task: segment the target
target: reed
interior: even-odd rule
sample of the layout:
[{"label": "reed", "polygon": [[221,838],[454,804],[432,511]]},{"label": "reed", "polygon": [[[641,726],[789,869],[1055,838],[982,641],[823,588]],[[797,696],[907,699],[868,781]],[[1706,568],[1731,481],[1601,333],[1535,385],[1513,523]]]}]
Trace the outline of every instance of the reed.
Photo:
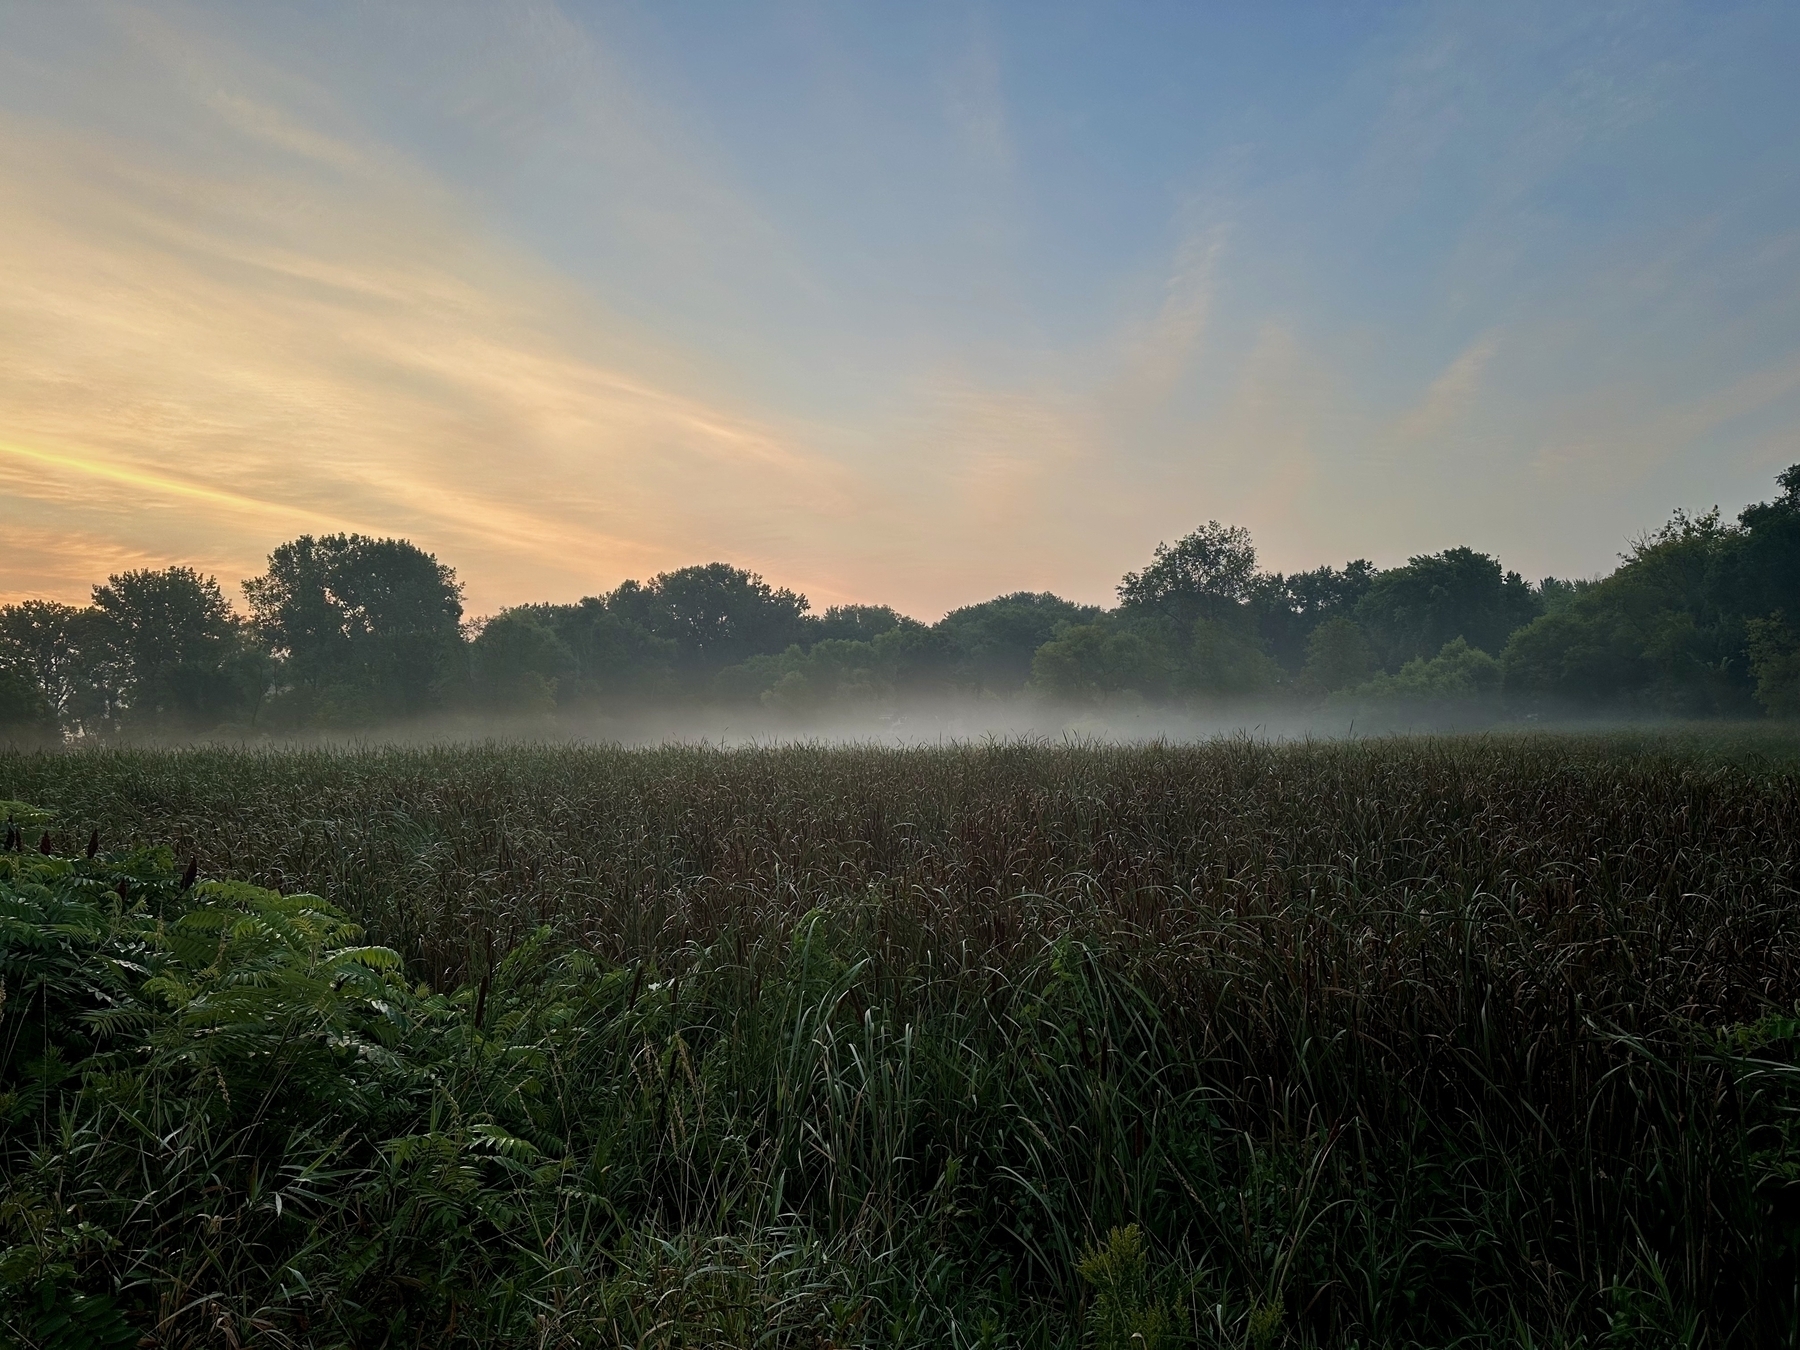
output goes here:
[{"label": "reed", "polygon": [[[15,1333],[77,1313],[159,1344],[773,1345],[1788,1345],[1800,1343],[1800,913],[1800,782],[1791,735],[1726,733],[1272,744],[606,750],[540,746],[282,752],[122,751],[0,758],[0,792],[47,810],[54,860],[8,863],[4,1237]],[[205,1014],[210,969],[253,960],[270,1003]],[[128,949],[187,994],[81,981]],[[167,945],[203,909],[235,913],[215,954]],[[31,1038],[67,1040],[61,1069],[34,1069]],[[60,989],[21,992],[56,943]],[[199,888],[179,889],[187,857],[201,859]],[[80,922],[45,905],[89,904]]]}]

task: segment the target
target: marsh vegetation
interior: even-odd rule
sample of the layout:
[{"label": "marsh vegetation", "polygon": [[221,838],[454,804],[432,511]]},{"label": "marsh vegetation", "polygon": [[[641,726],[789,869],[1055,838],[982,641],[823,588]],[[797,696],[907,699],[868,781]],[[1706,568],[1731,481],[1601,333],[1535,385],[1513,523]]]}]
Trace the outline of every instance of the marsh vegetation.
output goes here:
[{"label": "marsh vegetation", "polygon": [[200,1345],[1792,1345],[1800,1258],[1799,744],[1770,728],[1728,733],[1115,747],[1007,743],[918,750],[499,747],[349,752],[113,751],[0,758],[20,849],[0,856],[6,1325],[27,1343]]}]

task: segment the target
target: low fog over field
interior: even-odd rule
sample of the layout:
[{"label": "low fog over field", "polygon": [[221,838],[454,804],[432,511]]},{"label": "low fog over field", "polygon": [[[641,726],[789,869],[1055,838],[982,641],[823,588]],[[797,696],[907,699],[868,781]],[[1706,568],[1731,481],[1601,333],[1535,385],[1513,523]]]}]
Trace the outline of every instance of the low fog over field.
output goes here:
[{"label": "low fog over field", "polygon": [[712,0],[0,0],[0,1347],[276,1350],[1419,1350],[1800,1350],[1800,4],[1792,0],[1385,0],[1369,3]]},{"label": "low fog over field", "polygon": [[10,742],[51,747],[128,740],[464,739],[485,737],[737,743],[800,738],[911,744],[980,737],[1185,740],[1242,732],[1274,737],[1693,718],[1737,719],[1800,713],[1800,611],[1790,612],[1800,569],[1800,465],[1779,474],[1775,499],[1745,507],[1735,519],[1683,513],[1643,535],[1610,576],[1529,581],[1473,548],[1452,548],[1383,570],[1362,559],[1290,574],[1261,570],[1249,531],[1211,522],[1166,545],[1119,581],[1111,608],[1025,591],[958,608],[929,624],[877,604],[811,609],[806,597],[725,562],[678,569],[569,604],[528,604],[469,619],[455,568],[404,540],[307,535],[275,548],[264,574],[242,582],[240,611],[216,578],[181,567],[124,571],[95,586],[87,607],[31,600],[0,608],[0,721]]}]

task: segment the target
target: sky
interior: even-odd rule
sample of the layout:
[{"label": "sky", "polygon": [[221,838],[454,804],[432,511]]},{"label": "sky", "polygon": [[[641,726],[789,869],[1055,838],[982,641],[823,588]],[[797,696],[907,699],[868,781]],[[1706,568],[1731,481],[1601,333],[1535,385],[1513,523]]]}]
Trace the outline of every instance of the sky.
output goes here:
[{"label": "sky", "polygon": [[1800,445],[1800,5],[1777,3],[990,3],[901,4],[328,0],[269,5],[0,0],[0,603],[38,595],[79,603],[109,572],[181,563],[216,575],[231,596],[282,540],[337,530],[406,537],[458,569],[471,614],[604,592],[625,578],[722,558],[828,604],[887,603],[921,618],[1021,588],[1106,604],[1121,574],[1209,518],[1249,527],[1269,570],[1405,558],[1467,543],[1531,577],[1596,575],[1672,511],[1763,500]]}]

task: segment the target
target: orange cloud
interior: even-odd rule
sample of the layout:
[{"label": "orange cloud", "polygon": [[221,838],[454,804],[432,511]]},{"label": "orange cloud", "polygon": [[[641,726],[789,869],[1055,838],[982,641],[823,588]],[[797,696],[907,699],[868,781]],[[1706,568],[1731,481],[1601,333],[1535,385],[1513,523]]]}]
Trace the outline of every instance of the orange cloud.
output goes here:
[{"label": "orange cloud", "polygon": [[[286,153],[207,171],[12,117],[0,125],[0,443],[12,497],[41,515],[54,505],[72,522],[50,561],[48,535],[10,530],[0,597],[49,592],[78,599],[112,557],[189,558],[195,523],[223,540],[227,584],[258,571],[268,547],[303,530],[354,529],[407,535],[460,566],[477,610],[541,594],[572,596],[611,584],[623,574],[689,560],[706,499],[729,493],[740,510],[842,515],[856,489],[844,473],[778,428],[619,362],[625,348],[656,353],[656,344],[615,324],[553,274],[485,236],[451,194],[392,156],[293,125],[277,110],[221,96],[209,100],[227,128]],[[82,541],[105,540],[84,576],[75,569]]]}]

